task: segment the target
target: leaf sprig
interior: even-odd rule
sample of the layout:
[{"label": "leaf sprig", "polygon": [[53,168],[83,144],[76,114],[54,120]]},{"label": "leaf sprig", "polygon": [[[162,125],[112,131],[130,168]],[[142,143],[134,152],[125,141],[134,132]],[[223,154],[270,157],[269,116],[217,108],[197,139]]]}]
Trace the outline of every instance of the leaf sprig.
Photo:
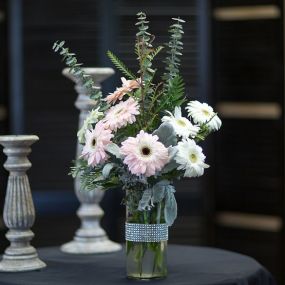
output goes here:
[{"label": "leaf sprig", "polygon": [[182,24],[186,22],[185,21],[179,18],[172,18],[172,20],[176,21],[175,23],[171,25],[169,30],[170,36],[170,40],[166,45],[168,48],[167,52],[168,56],[167,56],[165,61],[166,65],[166,71],[163,76],[163,78],[166,82],[173,79],[173,78],[179,74],[180,61],[181,61],[179,57],[182,56],[183,45],[182,38],[184,33]]},{"label": "leaf sprig", "polygon": [[176,75],[175,77],[169,80],[168,85],[168,89],[165,96],[164,96],[159,108],[160,111],[164,109],[167,110],[171,110],[175,108],[177,106],[181,106],[185,101],[185,84],[183,79],[181,75]]},{"label": "leaf sprig", "polygon": [[115,54],[110,51],[107,51],[107,55],[112,62],[116,67],[119,70],[130,79],[136,79],[136,77],[127,67]]},{"label": "leaf sprig", "polygon": [[161,49],[160,47],[155,53],[152,44],[154,37],[151,33],[148,32],[149,26],[147,25],[150,21],[147,21],[146,14],[143,12],[139,12],[137,15],[138,22],[134,25],[138,26],[138,30],[139,30],[136,34],[137,39],[136,40],[136,45],[135,50],[139,60],[140,68],[138,72],[141,76],[142,81],[146,84],[153,78],[155,71],[152,67],[152,60],[155,56]]},{"label": "leaf sprig", "polygon": [[65,41],[56,41],[53,46],[52,48],[54,52],[59,53],[62,57],[62,59],[69,68],[69,72],[74,75],[86,90],[91,99],[98,100],[102,98],[102,93],[99,87],[96,87],[94,82],[89,74],[85,74],[87,73],[81,68],[82,64],[83,63],[78,63],[78,61],[75,53],[71,52],[70,51],[68,47],[65,47]]}]

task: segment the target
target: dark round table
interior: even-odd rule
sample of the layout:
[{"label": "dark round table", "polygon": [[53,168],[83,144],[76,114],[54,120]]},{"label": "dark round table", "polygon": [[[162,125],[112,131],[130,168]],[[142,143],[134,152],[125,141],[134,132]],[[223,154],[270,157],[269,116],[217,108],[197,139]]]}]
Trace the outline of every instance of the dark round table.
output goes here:
[{"label": "dark round table", "polygon": [[[223,284],[256,285],[275,285],[274,279],[268,271],[252,258],[240,254],[213,248],[197,247],[170,245],[168,251],[168,265],[169,273],[167,279],[150,281],[146,284],[197,285]],[[47,268],[40,271],[17,273],[0,273],[0,285],[6,285],[10,284],[27,285],[91,285],[139,284],[143,281],[129,280],[125,278],[125,266],[124,262],[125,258],[124,251],[113,253],[97,255],[71,255],[60,252],[59,248],[52,247],[39,249],[39,255],[47,264]]]}]

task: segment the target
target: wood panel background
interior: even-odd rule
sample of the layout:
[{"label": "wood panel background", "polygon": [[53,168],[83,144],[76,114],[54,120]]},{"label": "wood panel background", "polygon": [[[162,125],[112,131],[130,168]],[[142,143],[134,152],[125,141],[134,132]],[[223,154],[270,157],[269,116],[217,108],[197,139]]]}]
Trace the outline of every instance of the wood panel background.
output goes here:
[{"label": "wood panel background", "polygon": [[[240,252],[254,257],[271,271],[279,282],[284,281],[282,265],[284,265],[283,238],[284,208],[284,126],[283,122],[284,86],[283,41],[284,37],[283,18],[283,2],[279,1],[249,0],[251,1],[235,0],[228,1],[220,0],[215,0],[212,7],[213,15],[216,8],[229,8],[238,10],[242,6],[247,6],[253,9],[260,7],[271,7],[280,12],[278,17],[262,19],[231,19],[224,20],[217,17],[213,19],[212,35],[213,41],[213,83],[215,100],[218,104],[229,103],[233,106],[242,103],[250,103],[250,107],[262,103],[265,109],[268,102],[281,109],[281,115],[262,118],[262,114],[254,118],[251,114],[247,117],[243,114],[231,117],[230,113],[224,118],[222,113],[223,127],[216,141],[216,178],[215,189],[216,210],[218,217],[222,215],[225,219],[218,219],[215,232],[217,246]],[[240,217],[246,217],[246,222],[251,221],[252,213],[256,218],[255,223],[259,224],[259,228],[249,228]],[[269,228],[265,222],[263,215],[267,215],[271,220]],[[280,226],[274,227],[277,221]]]},{"label": "wood panel background", "polygon": [[[8,77],[7,73],[8,69],[8,60],[7,56],[8,54],[7,49],[8,51],[7,32],[7,24],[6,20],[7,18],[7,7],[6,2],[0,2],[0,15],[1,13],[0,20],[0,134],[4,134],[7,133],[8,129]],[[0,188],[1,190],[5,188],[7,175],[5,170],[1,167],[0,168]],[[2,207],[4,198],[5,192],[0,190],[0,204]],[[5,160],[4,156],[2,153],[2,147],[0,153],[0,165],[2,166]]]}]

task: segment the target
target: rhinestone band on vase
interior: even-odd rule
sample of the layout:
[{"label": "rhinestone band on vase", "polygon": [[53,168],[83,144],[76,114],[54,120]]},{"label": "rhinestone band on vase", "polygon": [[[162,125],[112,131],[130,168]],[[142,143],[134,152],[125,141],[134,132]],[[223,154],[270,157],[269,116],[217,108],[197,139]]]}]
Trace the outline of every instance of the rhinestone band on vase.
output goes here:
[{"label": "rhinestone band on vase", "polygon": [[130,223],[126,223],[125,226],[125,237],[127,241],[142,242],[154,242],[167,241],[168,239],[168,228],[167,224],[144,224]]}]

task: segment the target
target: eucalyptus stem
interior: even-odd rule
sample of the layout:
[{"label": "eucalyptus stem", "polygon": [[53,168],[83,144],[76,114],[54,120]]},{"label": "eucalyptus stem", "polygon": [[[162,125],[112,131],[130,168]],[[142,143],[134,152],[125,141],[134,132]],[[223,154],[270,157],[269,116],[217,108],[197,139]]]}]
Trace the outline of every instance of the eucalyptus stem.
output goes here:
[{"label": "eucalyptus stem", "polygon": [[171,19],[175,21],[175,23],[171,25],[169,30],[170,36],[170,41],[166,44],[168,48],[167,52],[168,56],[166,58],[166,71],[163,76],[166,82],[166,86],[169,87],[169,80],[173,79],[174,78],[179,74],[180,58],[179,58],[182,54],[183,47],[183,43],[181,40],[184,33],[182,24],[186,22],[185,21],[179,18],[173,18]]},{"label": "eucalyptus stem", "polygon": [[95,84],[90,75],[85,72],[81,67],[82,63],[79,63],[76,57],[76,54],[70,51],[69,47],[65,47],[65,41],[56,41],[53,45],[53,51],[60,54],[62,56],[63,60],[68,67],[70,67],[69,72],[75,76],[77,80],[81,82],[83,86],[86,90],[89,95],[92,99],[101,99],[102,95],[100,88],[95,86]]}]

